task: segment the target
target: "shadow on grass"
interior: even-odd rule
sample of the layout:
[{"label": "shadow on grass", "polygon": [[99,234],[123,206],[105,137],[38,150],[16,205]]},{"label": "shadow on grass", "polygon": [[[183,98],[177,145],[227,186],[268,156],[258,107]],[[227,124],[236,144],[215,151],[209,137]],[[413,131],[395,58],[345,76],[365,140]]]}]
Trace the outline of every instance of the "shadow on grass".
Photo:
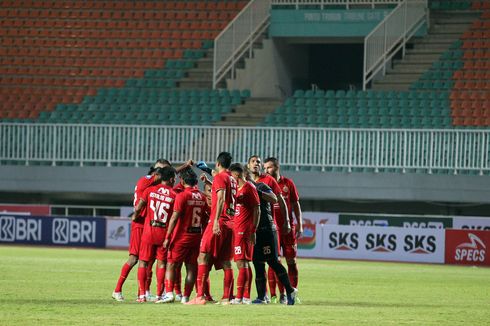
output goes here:
[{"label": "shadow on grass", "polygon": [[[440,308],[445,306],[443,305],[433,304],[411,303],[407,302],[401,303],[362,302],[325,300],[312,302],[308,302],[308,300],[302,300],[301,304],[297,304],[298,307],[305,306],[345,307],[372,308]],[[66,305],[95,304],[99,305],[103,304],[108,305],[126,305],[130,304],[141,305],[133,300],[127,300],[124,302],[117,302],[111,299],[99,298],[90,298],[82,299],[78,298],[66,299],[52,298],[48,300],[50,304]],[[46,298],[41,299],[31,298],[28,299],[22,298],[17,299],[13,298],[4,299],[0,298],[0,303],[6,303],[10,304],[14,303],[23,304],[46,305]],[[142,304],[144,305],[153,304],[152,302]],[[272,304],[272,306],[280,306],[277,304]],[[209,304],[208,306],[217,306]]]}]

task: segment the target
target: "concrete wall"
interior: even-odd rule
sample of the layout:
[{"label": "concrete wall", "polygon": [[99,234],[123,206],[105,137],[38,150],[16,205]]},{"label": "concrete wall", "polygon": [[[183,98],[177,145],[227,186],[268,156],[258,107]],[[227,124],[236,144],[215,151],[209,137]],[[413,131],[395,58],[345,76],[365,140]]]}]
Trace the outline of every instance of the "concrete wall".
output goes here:
[{"label": "concrete wall", "polygon": [[[372,173],[332,173],[310,172],[285,172],[285,175],[292,177],[298,187],[302,200],[354,200],[377,201],[438,202],[467,203],[490,203],[490,177],[484,176],[445,175]],[[81,202],[114,203],[130,203],[136,180],[147,172],[147,168],[109,167],[90,167],[0,166],[0,202],[7,202],[14,198],[19,198],[26,203],[38,202],[45,203],[66,202],[77,203]]]},{"label": "concrete wall", "polygon": [[254,58],[245,59],[245,65],[244,69],[237,69],[235,79],[227,79],[227,88],[246,89],[250,89],[252,97],[279,98],[287,97],[293,93],[293,80],[299,78],[307,79],[308,71],[308,55],[307,46],[301,45],[289,45],[286,41],[279,39],[265,39],[263,42],[263,48],[254,50]]}]

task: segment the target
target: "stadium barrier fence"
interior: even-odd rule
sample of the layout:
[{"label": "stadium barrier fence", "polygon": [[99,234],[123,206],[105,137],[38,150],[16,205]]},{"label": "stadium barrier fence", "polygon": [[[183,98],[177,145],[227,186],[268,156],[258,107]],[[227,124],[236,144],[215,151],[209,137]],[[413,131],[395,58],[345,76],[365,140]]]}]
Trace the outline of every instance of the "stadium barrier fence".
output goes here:
[{"label": "stadium barrier fence", "polygon": [[288,169],[326,171],[344,169],[348,172],[377,172],[382,171],[399,172],[444,173],[448,174],[471,173],[482,175],[490,170],[490,129],[471,130],[467,129],[335,129],[313,128],[261,127],[154,126],[127,125],[0,123],[0,164],[6,164],[85,165],[113,165],[136,166],[151,164],[156,157],[164,157],[175,163],[184,162],[190,158],[213,163],[218,152],[229,151],[237,162],[245,162],[251,153],[262,155],[272,155],[280,158],[282,166]]},{"label": "stadium barrier fence", "polygon": [[[402,215],[386,216],[377,216],[382,220],[395,224],[403,220],[409,223],[402,223],[403,227],[391,226],[374,226],[373,215],[363,214],[356,216],[352,213],[349,219],[342,218],[343,214],[336,213],[305,212],[304,236],[298,240],[298,253],[300,257],[408,262],[439,263],[490,266],[490,259],[486,252],[490,246],[490,219],[473,217],[407,216]],[[131,223],[128,218],[39,216],[0,214],[0,244],[17,244],[107,248],[127,249],[130,237]],[[453,222],[430,224],[430,220],[439,220],[444,218]],[[419,218],[426,222],[413,223],[414,218]],[[379,225],[393,225],[384,223]]]}]

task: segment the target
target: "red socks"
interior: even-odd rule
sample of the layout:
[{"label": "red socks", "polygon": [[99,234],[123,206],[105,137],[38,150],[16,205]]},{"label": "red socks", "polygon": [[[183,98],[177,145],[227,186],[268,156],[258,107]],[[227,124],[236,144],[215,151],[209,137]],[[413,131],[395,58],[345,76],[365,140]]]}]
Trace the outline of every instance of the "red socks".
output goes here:
[{"label": "red socks", "polygon": [[118,281],[115,289],[114,292],[120,292],[122,291],[122,287],[128,275],[132,268],[132,266],[131,266],[126,263],[122,266],[122,267]]},{"label": "red socks", "polygon": [[238,299],[242,299],[244,294],[245,287],[248,286],[248,272],[249,274],[248,268],[240,268],[237,280],[237,289],[236,298]]},{"label": "red socks", "polygon": [[187,297],[191,297],[190,296],[192,292],[193,284],[192,284],[185,282],[184,288],[184,292],[183,296]]},{"label": "red socks", "polygon": [[157,291],[156,295],[159,296],[160,296],[163,294],[164,284],[166,284],[165,276],[166,270],[165,268],[158,268],[157,266]]},{"label": "red socks", "polygon": [[150,261],[147,266],[147,277],[145,290],[148,291],[150,290],[150,286],[152,281],[152,277],[153,275],[152,268],[154,263],[154,259],[153,261]]},{"label": "red socks", "polygon": [[248,270],[248,277],[246,285],[244,289],[243,297],[249,299],[250,299],[251,295],[251,288],[253,276],[252,269],[249,265]]},{"label": "red socks", "polygon": [[292,287],[297,288],[298,282],[298,271],[297,264],[288,264],[288,274],[291,284]]},{"label": "red socks", "polygon": [[[174,287],[173,289],[176,295],[178,294],[182,294],[181,289],[181,272],[182,266],[177,266],[174,271],[174,277],[173,284],[174,282]],[[168,290],[165,291],[169,292]]]},{"label": "red socks", "polygon": [[231,300],[233,295],[234,278],[233,273],[233,269],[224,269],[224,276],[223,291],[223,295],[222,299],[227,299]]},{"label": "red socks", "polygon": [[138,296],[145,295],[146,286],[147,276],[147,268],[143,267],[139,267],[138,270],[138,286],[139,284],[138,291]]},{"label": "red socks", "polygon": [[276,277],[275,273],[273,269],[269,267],[268,270],[268,281],[270,293],[271,297],[277,296],[276,295]]},{"label": "red socks", "polygon": [[200,265],[198,265],[198,271],[196,280],[197,290],[197,297],[201,297],[204,296],[204,285],[207,280],[209,276],[209,269],[208,265],[204,264]]},{"label": "red socks", "polygon": [[281,281],[279,279],[276,274],[275,275],[277,286],[279,290],[279,294],[285,294],[285,288]]}]

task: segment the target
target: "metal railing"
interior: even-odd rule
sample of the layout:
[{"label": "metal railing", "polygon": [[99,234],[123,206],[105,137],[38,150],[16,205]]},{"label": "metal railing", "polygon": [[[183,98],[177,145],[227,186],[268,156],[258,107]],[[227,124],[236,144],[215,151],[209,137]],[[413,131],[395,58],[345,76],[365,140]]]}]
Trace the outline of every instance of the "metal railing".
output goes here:
[{"label": "metal railing", "polygon": [[382,70],[384,76],[386,72],[386,67],[389,62],[398,51],[403,50],[403,57],[405,54],[405,46],[407,42],[428,19],[427,0],[404,0],[382,21],[374,28],[372,32],[365,37],[364,46],[363,90],[366,90],[367,84],[375,77],[378,72]]},{"label": "metal railing", "polygon": [[272,6],[281,6],[294,7],[295,9],[299,9],[313,6],[318,7],[321,9],[334,6],[336,7],[340,6],[344,6],[348,9],[352,6],[362,5],[363,6],[369,5],[373,8],[378,5],[384,5],[397,4],[404,0],[272,0]]},{"label": "metal railing", "polygon": [[214,90],[220,81],[228,76],[230,72],[232,80],[235,76],[235,72],[236,64],[241,57],[248,52],[251,58],[254,43],[266,29],[270,23],[269,19],[270,15],[271,0],[252,0],[247,5],[228,25],[214,40],[213,86]]},{"label": "metal railing", "polygon": [[245,162],[250,155],[275,156],[280,159],[282,166],[292,168],[315,167],[321,170],[332,168],[343,168],[349,171],[358,168],[378,170],[383,169],[397,169],[401,172],[423,169],[427,173],[437,170],[458,173],[465,171],[490,171],[490,130],[354,129],[293,128],[277,127],[212,127],[178,126],[166,127],[152,126],[110,125],[28,124],[0,123],[0,164],[31,164],[39,161],[53,166],[71,161],[80,166],[90,163],[100,163],[104,165],[124,164],[134,166],[152,163],[156,158],[163,157],[173,162],[183,162],[190,158],[213,163],[219,151],[230,151],[237,162]]}]

